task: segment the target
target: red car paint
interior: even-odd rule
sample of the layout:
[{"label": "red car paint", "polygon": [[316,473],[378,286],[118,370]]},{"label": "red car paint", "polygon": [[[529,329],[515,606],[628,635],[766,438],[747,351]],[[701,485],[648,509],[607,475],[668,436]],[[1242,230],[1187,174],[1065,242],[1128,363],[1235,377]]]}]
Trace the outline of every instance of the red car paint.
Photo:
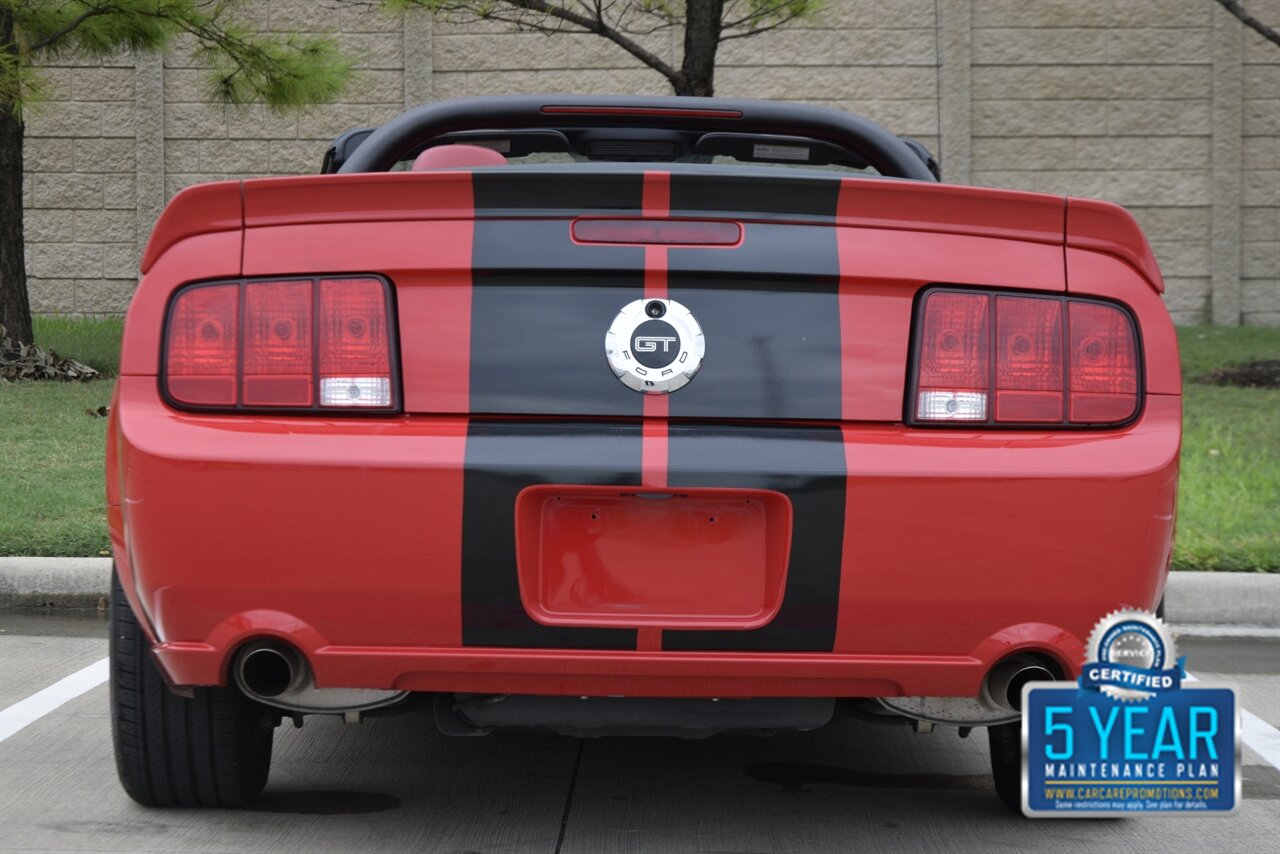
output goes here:
[{"label": "red car paint", "polygon": [[[561,259],[601,250],[572,240],[571,223],[590,217],[731,222],[742,228],[740,243],[697,248],[653,243],[616,250],[636,253],[642,297],[665,298],[703,264],[725,264],[728,277],[751,274],[740,255],[757,246],[832,239],[839,380],[830,418],[801,400],[793,412],[743,411],[711,400],[712,339],[707,373],[674,395],[644,395],[633,409],[592,411],[567,389],[558,409],[493,411],[476,342],[489,331],[478,310],[479,285],[482,229],[526,222],[517,211],[477,208],[481,171],[339,175],[218,183],[183,191],[158,222],[143,261],[144,276],[129,311],[108,438],[107,487],[112,544],[124,591],[154,641],[155,659],[176,686],[228,684],[231,657],[248,640],[277,637],[301,650],[321,687],[570,695],[689,696],[974,696],[994,663],[1021,649],[1049,656],[1067,676],[1082,663],[1083,641],[1100,615],[1123,605],[1153,608],[1162,598],[1173,532],[1181,416],[1177,349],[1151,250],[1126,212],[1103,203],[1010,191],[840,178],[830,217],[745,210],[716,217],[676,200],[679,172],[638,167],[639,206],[537,210],[537,220],[562,231]],[[394,285],[404,412],[387,417],[185,412],[165,404],[159,383],[165,308],[180,286],[197,281],[346,274],[381,274]],[[1143,355],[1142,406],[1134,422],[1111,429],[909,427],[904,417],[915,298],[933,284],[1101,297],[1125,305],[1136,320]],[[718,466],[713,450],[732,446],[773,480],[838,475],[804,468],[822,444],[843,467],[830,589],[830,640],[814,649],[801,632],[766,634],[782,607],[780,583],[798,576],[779,556],[781,534],[813,540],[812,515],[773,487],[744,486],[738,466]],[[465,520],[504,464],[545,465],[597,431],[639,430],[639,458],[632,475],[530,486],[476,523]],[[637,494],[666,492],[699,517],[758,495],[770,533],[741,520],[723,548],[706,546],[706,575],[682,587],[694,564],[680,564],[670,542],[645,554]],[[466,575],[486,533],[514,538],[512,586],[534,624],[629,629],[624,641],[555,645],[486,643],[502,631],[483,627],[495,582]],[[545,527],[545,501],[599,494],[628,558],[590,573],[537,569],[539,553],[584,548],[580,525]],[[716,603],[700,600],[741,569],[755,586]],[[529,269],[555,282],[557,269],[530,256]],[[772,435],[795,450],[769,460]],[[643,574],[646,557],[664,563],[652,578]],[[604,466],[588,455],[578,464],[588,474]],[[513,177],[488,175],[486,194]],[[655,525],[668,538],[675,523],[668,517]],[[760,642],[734,639],[764,627]],[[529,435],[510,445],[511,424]]]}]

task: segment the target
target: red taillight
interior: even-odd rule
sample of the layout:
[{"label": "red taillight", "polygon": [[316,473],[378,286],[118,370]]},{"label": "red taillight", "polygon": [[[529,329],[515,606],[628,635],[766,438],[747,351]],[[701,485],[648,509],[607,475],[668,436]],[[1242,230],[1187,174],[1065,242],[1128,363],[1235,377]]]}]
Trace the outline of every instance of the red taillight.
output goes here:
[{"label": "red taillight", "polygon": [[742,233],[740,224],[733,222],[698,220],[622,219],[579,219],[572,222],[571,231],[574,240],[581,243],[731,246],[740,242]]},{"label": "red taillight", "polygon": [[1071,405],[1071,420],[1077,422],[1108,422],[1125,420],[1134,413],[1137,403],[1137,370],[1136,347],[1128,319],[1121,311],[1104,303],[1074,303],[1069,304],[1069,322],[1071,346],[1070,373]]},{"label": "red taillight", "polygon": [[927,297],[920,353],[918,391],[918,417],[933,420],[986,421],[988,416],[987,393],[989,382],[989,297],[983,294],[948,292],[932,292]]},{"label": "red taillight", "polygon": [[313,399],[312,282],[255,282],[245,284],[244,362],[242,403],[247,406],[311,406]]},{"label": "red taillight", "polygon": [[924,296],[918,332],[913,420],[917,422],[963,422],[1008,425],[1098,425],[1123,423],[1135,414],[1138,407],[1137,342],[1130,316],[1116,306],[1095,301],[1051,296],[1028,296],[934,289]]},{"label": "red taillight", "polygon": [[552,114],[602,115],[657,117],[686,117],[740,119],[742,115],[741,111],[735,110],[692,108],[674,108],[576,105],[546,105],[541,108],[541,113]]},{"label": "red taillight", "polygon": [[996,298],[997,335],[996,346],[995,421],[1000,422],[1061,422],[1063,418],[1063,373],[1061,304],[1058,300],[1000,296]]},{"label": "red taillight", "polygon": [[164,361],[164,388],[175,404],[197,407],[241,409],[323,409],[348,408],[384,410],[394,409],[393,332],[387,288],[381,280],[366,278],[318,280],[259,281],[195,286],[179,292],[170,309]]},{"label": "red taillight", "polygon": [[168,393],[177,402],[194,405],[227,406],[236,404],[239,321],[238,323],[239,285],[195,286],[185,291],[172,307],[169,319],[165,368]]},{"label": "red taillight", "polygon": [[320,284],[320,401],[322,406],[386,407],[391,404],[391,376],[386,308],[382,284],[375,280],[322,280]]}]

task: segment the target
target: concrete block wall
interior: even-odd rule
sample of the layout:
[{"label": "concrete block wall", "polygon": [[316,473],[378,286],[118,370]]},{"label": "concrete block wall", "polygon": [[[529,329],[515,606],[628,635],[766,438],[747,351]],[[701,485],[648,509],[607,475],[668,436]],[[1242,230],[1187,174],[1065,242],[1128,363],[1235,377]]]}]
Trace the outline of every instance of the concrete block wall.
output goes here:
[{"label": "concrete block wall", "polygon": [[24,217],[30,295],[33,311],[44,313],[118,313],[125,309],[137,278],[134,105],[135,101],[133,61],[126,56],[107,62],[70,63],[48,69],[50,100],[26,114]]},{"label": "concrete block wall", "polygon": [[[1208,0],[830,0],[819,16],[771,33],[721,45],[716,92],[726,96],[788,99],[853,110],[921,140],[940,156],[947,181],[1105,198],[1129,206],[1147,231],[1167,278],[1167,302],[1176,321],[1280,325],[1280,52]],[[163,57],[122,57],[106,63],[64,63],[47,68],[53,99],[29,119],[27,131],[26,228],[33,309],[43,313],[115,313],[124,309],[136,283],[136,265],[151,225],[167,200],[182,187],[205,180],[315,172],[332,137],[351,127],[381,123],[404,108],[431,100],[478,94],[541,92],[667,94],[667,82],[616,46],[595,36],[516,32],[500,24],[457,24],[421,13],[390,14],[341,0],[249,0],[243,12],[257,27],[280,32],[330,33],[361,62],[342,101],[281,118],[263,107],[234,108],[210,103],[207,77],[187,45],[178,44]],[[648,49],[674,63],[679,57],[681,33],[668,30],[641,38]],[[1250,12],[1280,26],[1280,0],[1248,0]]]},{"label": "concrete block wall", "polygon": [[307,174],[317,172],[325,150],[334,137],[351,127],[381,123],[404,109],[403,16],[383,14],[357,6],[338,6],[319,0],[256,0],[245,9],[252,24],[271,32],[333,35],[343,50],[359,58],[351,85],[342,101],[282,116],[263,106],[230,107],[208,103],[208,74],[183,46],[171,51],[163,60],[162,93],[149,93],[163,113],[165,194],[169,197],[185,186],[203,181],[269,175]]},{"label": "concrete block wall", "polygon": [[1194,322],[1207,318],[1210,278],[1213,65],[1211,3],[1138,0],[1129,3],[1091,2],[980,2],[973,4],[973,183],[1105,198],[1130,208],[1147,232],[1166,276],[1167,302],[1177,321]]},{"label": "concrete block wall", "polygon": [[724,43],[718,55],[717,94],[734,97],[784,99],[848,110],[868,117],[898,132],[918,139],[936,153],[939,141],[938,106],[938,9],[934,0],[901,0],[891,3],[848,0],[827,5],[822,14],[786,29]]},{"label": "concrete block wall", "polygon": [[[1249,32],[1243,37],[1241,78],[1242,90],[1241,128],[1240,269],[1240,309],[1245,323],[1280,326],[1280,49]],[[1256,4],[1256,11],[1274,28],[1280,27],[1280,0]],[[1232,248],[1228,245],[1226,251],[1229,257]]]}]

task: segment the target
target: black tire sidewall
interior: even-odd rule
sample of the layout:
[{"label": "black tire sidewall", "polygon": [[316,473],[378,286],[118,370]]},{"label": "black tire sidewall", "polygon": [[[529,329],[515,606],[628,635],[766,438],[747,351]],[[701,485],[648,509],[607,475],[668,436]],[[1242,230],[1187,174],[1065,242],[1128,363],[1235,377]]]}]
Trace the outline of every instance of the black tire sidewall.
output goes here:
[{"label": "black tire sidewall", "polygon": [[170,688],[152,657],[149,640],[131,608],[113,568],[109,643],[111,724],[118,776],[129,797],[145,806],[240,807],[254,801],[265,785],[269,771],[276,715],[263,706],[248,699],[234,687],[196,687],[183,697]]}]

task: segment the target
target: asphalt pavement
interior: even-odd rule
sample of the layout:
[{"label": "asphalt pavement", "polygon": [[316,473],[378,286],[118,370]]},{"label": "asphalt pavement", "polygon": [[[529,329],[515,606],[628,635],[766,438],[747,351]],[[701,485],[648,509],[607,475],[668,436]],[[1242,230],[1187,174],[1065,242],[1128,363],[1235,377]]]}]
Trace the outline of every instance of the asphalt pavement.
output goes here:
[{"label": "asphalt pavement", "polygon": [[[984,733],[962,740],[953,727],[917,735],[906,728],[847,722],[810,733],[761,738],[720,737],[704,741],[611,738],[591,740],[519,734],[453,739],[437,734],[428,718],[413,714],[346,725],[334,718],[308,718],[303,729],[278,729],[271,779],[257,807],[246,811],[145,809],[130,802],[116,782],[109,730],[107,687],[92,675],[106,653],[106,621],[99,615],[0,610],[0,708],[9,719],[0,748],[0,851],[540,852],[687,851],[693,852],[962,851],[1100,851],[1221,852],[1274,850],[1280,834],[1280,770],[1252,748],[1244,750],[1244,803],[1234,817],[1136,818],[1109,820],[1027,820],[1006,812],[991,789]],[[1182,638],[1180,650],[1199,679],[1235,684],[1264,746],[1280,726],[1280,639]],[[89,673],[88,690],[63,703],[40,702],[75,673]],[[25,727],[12,732],[14,708],[34,716]]]}]

